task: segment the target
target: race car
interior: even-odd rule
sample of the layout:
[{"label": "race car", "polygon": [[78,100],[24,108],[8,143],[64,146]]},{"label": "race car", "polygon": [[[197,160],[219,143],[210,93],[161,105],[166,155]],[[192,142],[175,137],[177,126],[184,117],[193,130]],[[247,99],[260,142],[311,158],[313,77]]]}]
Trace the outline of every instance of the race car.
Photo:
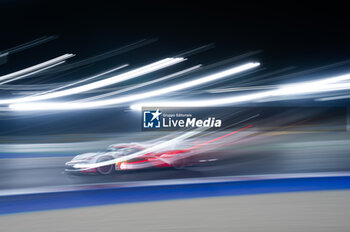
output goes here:
[{"label": "race car", "polygon": [[[218,160],[217,158],[217,152],[215,149],[225,146],[226,143],[224,139],[241,131],[253,127],[250,125],[237,130],[208,140],[202,141],[194,139],[186,139],[180,137],[172,140],[169,140],[144,143],[131,143],[110,145],[106,151],[91,153],[86,153],[76,156],[70,161],[66,163],[66,172],[93,173],[98,173],[104,175],[110,174],[115,171],[124,170],[132,170],[156,167],[173,167],[179,169],[201,162],[210,162]],[[224,152],[220,149],[220,157],[224,156]]]},{"label": "race car", "polygon": [[[156,167],[173,167],[179,169],[191,164],[191,158],[194,153],[191,149],[172,149],[154,152],[147,152],[143,153],[142,151],[147,149],[149,145],[133,143],[129,143],[125,144],[118,144],[110,145],[106,151],[100,152],[79,154],[70,161],[66,163],[66,172],[91,173],[96,173],[104,175],[110,174],[119,170],[132,170]],[[102,166],[91,168],[82,168],[78,165],[91,164],[95,164],[116,159],[121,157],[128,156],[136,153],[141,153],[136,158],[132,158],[124,161]]]}]

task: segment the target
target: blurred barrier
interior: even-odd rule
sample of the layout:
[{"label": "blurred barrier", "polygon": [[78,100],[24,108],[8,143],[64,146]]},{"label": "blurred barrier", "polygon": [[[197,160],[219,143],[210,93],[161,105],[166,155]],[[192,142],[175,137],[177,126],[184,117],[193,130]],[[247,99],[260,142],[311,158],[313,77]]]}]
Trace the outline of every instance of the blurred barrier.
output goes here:
[{"label": "blurred barrier", "polygon": [[25,192],[10,193],[2,192],[0,199],[0,214],[7,214],[36,211],[101,205],[156,201],[180,199],[221,196],[226,196],[288,192],[332,190],[350,189],[350,173],[326,173],[324,174],[301,174],[279,175],[246,176],[236,177],[224,177],[177,180],[170,181],[166,180],[155,182],[134,183],[127,183],[114,185],[110,184],[93,185],[93,186],[86,185],[51,188],[51,191]]}]

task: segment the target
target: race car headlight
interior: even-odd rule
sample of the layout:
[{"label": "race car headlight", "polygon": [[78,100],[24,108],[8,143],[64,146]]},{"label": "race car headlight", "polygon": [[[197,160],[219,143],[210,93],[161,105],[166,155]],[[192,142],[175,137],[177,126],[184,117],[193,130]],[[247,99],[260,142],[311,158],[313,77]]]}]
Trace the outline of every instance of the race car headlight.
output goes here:
[{"label": "race car headlight", "polygon": [[83,163],[76,163],[78,164],[74,164],[73,167],[74,168],[81,168],[81,164]]},{"label": "race car headlight", "polygon": [[81,163],[77,163],[73,165],[73,168],[82,169],[90,169],[89,165],[91,164],[88,162],[79,162]]}]

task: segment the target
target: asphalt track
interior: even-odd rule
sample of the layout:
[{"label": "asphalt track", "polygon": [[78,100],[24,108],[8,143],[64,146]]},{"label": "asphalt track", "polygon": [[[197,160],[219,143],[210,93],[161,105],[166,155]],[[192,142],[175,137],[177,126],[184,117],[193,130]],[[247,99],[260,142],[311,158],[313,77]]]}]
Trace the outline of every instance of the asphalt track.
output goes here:
[{"label": "asphalt track", "polygon": [[1,227],[7,232],[32,231],[99,231],[103,229],[125,231],[232,231],[265,231],[269,232],[278,231],[313,231],[317,232],[330,231],[345,232],[350,230],[350,197],[350,191],[317,191],[315,192],[306,192],[275,194],[264,194],[240,196],[232,196],[174,200],[168,201],[157,201],[127,204],[107,205],[60,210],[54,210],[8,215],[1,215],[0,220]]},{"label": "asphalt track", "polygon": [[350,137],[347,132],[337,132],[339,133],[295,134],[276,134],[272,136],[263,135],[242,143],[229,146],[216,152],[215,155],[218,161],[212,162],[204,162],[197,166],[187,168],[182,170],[168,169],[156,169],[124,172],[107,176],[91,175],[68,175],[64,173],[64,163],[72,158],[72,156],[79,153],[78,151],[66,154],[60,157],[49,155],[45,157],[13,158],[6,158],[0,159],[0,190],[12,190],[37,187],[43,187],[88,184],[115,183],[134,181],[175,179],[190,178],[202,178],[220,176],[256,175],[269,174],[337,172],[350,171]]}]

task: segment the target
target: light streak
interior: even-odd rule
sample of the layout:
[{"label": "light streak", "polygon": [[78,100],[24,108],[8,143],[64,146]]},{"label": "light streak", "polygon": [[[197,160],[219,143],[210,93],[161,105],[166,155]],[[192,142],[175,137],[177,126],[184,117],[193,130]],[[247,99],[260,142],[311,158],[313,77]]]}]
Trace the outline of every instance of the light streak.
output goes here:
[{"label": "light streak", "polygon": [[315,99],[315,101],[328,101],[335,100],[346,99],[350,98],[350,95],[344,95],[340,96],[328,97]]},{"label": "light streak", "polygon": [[44,92],[38,93],[35,95],[41,95],[52,92],[69,87],[75,85],[85,82],[110,73],[121,69],[128,66],[128,64],[123,64],[125,65],[122,65],[113,69],[97,74],[91,77],[87,78],[74,82],[61,86],[57,88],[52,89]]},{"label": "light streak", "polygon": [[16,110],[74,110],[90,108],[94,108],[108,105],[112,105],[124,103],[152,97],[170,93],[175,91],[187,89],[193,87],[218,80],[223,78],[229,76],[243,72],[259,66],[260,64],[256,62],[252,62],[242,65],[238,66],[219,72],[199,78],[189,81],[163,88],[151,91],[133,95],[111,99],[97,101],[87,102],[78,102],[74,103],[70,102],[58,103],[60,102],[40,103],[24,103],[14,104],[10,105],[10,108]]},{"label": "light streak", "polygon": [[170,66],[186,60],[185,58],[167,58],[132,70],[112,77],[94,82],[80,86],[75,87],[68,89],[49,93],[41,95],[31,96],[26,97],[22,98],[0,100],[0,104],[9,104],[17,102],[26,102],[43,100],[61,97],[86,92],[95,89],[107,86],[118,83],[138,77]]},{"label": "light streak", "polygon": [[[148,153],[160,151],[160,150],[165,149],[176,143],[182,142],[184,140],[206,130],[206,128],[199,128],[199,129],[191,131],[188,132],[173,139],[171,139],[165,142],[160,143],[130,155],[124,156],[111,160],[101,162],[97,163],[82,163],[76,164],[75,163],[74,168],[83,169],[87,169],[96,168],[126,161],[132,159],[137,158]],[[201,144],[196,145],[184,150],[189,150],[194,149],[207,144],[211,143],[242,131],[252,127],[252,125],[250,125],[245,127],[227,134],[203,143]]]},{"label": "light streak", "polygon": [[47,61],[30,67],[14,72],[6,75],[0,76],[0,81],[1,81],[16,77],[27,73],[32,72],[45,67],[48,66],[49,66],[67,59],[72,57],[76,55],[73,54],[67,54],[63,55],[53,59]]},{"label": "light streak", "polygon": [[198,65],[179,71],[175,73],[170,74],[160,78],[150,81],[139,84],[124,88],[123,89],[110,92],[101,95],[95,96],[88,98],[84,98],[83,100],[79,100],[79,102],[85,101],[84,102],[98,99],[114,95],[122,93],[139,88],[163,81],[172,78],[179,76],[197,69],[201,67],[201,65]]},{"label": "light streak", "polygon": [[6,84],[23,78],[36,74],[43,71],[59,65],[65,63],[65,61],[61,61],[61,62],[56,63],[49,66],[47,66],[45,67],[32,72],[27,73],[13,78],[12,79],[8,79],[4,81],[0,82],[0,85]]},{"label": "light streak", "polygon": [[[134,104],[130,106],[131,109],[136,110],[140,110],[142,106],[157,107],[197,107],[216,106],[247,102],[254,101],[282,96],[288,96],[319,93],[324,92],[337,91],[350,89],[350,83],[346,83],[342,82],[350,79],[350,73],[345,75],[337,76],[314,81],[304,82],[293,84],[283,85],[274,90],[263,91],[255,93],[242,95],[235,95],[231,97],[217,98],[212,98],[199,100],[187,101],[174,101],[152,102],[146,102]],[[293,97],[289,98],[292,99]]]}]

